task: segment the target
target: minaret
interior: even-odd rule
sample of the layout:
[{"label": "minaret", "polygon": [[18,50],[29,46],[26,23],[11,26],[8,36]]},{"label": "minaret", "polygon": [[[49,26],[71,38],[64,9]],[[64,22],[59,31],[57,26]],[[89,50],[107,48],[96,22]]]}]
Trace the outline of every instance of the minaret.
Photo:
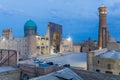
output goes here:
[{"label": "minaret", "polygon": [[98,39],[98,43],[99,49],[101,49],[107,47],[108,37],[108,33],[106,21],[107,10],[107,6],[106,8],[103,4],[102,6],[98,8],[99,12],[99,30],[98,37],[99,35]]}]

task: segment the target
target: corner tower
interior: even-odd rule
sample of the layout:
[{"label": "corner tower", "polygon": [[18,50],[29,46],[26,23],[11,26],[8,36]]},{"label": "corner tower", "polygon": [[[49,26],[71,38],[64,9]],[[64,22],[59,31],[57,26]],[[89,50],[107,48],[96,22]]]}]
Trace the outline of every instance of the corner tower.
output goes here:
[{"label": "corner tower", "polygon": [[35,35],[37,35],[37,26],[35,22],[31,20],[28,20],[24,25],[24,37]]},{"label": "corner tower", "polygon": [[107,47],[108,40],[109,34],[108,33],[106,21],[107,11],[107,6],[106,8],[103,4],[102,6],[98,8],[99,12],[99,30],[98,37],[99,35],[98,39],[98,43],[99,49],[101,49]]}]

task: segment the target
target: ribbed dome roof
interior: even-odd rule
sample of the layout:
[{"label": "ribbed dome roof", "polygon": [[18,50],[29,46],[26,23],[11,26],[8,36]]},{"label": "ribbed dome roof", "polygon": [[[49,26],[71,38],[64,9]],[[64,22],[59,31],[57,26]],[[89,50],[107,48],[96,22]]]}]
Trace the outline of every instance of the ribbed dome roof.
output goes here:
[{"label": "ribbed dome roof", "polygon": [[35,22],[31,20],[29,20],[24,24],[24,28],[37,28],[37,26]]}]

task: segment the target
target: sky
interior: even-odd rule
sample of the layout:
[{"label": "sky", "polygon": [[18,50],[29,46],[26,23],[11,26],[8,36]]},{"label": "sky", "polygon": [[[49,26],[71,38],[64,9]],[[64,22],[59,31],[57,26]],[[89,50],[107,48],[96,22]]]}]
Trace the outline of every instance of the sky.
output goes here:
[{"label": "sky", "polygon": [[78,42],[81,41],[86,40],[90,37],[95,40],[99,39],[98,38],[99,17],[98,11],[98,7],[99,7],[104,3],[108,10],[107,17],[107,26],[110,32],[110,35],[116,39],[114,40],[120,41],[120,0],[0,0],[0,34],[2,34],[2,30],[5,29],[12,28],[13,30],[13,35],[16,37],[23,37],[24,35],[24,25],[27,20],[32,19],[37,24],[39,35],[44,35],[46,32],[48,22],[53,22],[59,24],[61,24],[63,27],[63,38],[67,38],[67,37],[71,36],[74,42]]}]

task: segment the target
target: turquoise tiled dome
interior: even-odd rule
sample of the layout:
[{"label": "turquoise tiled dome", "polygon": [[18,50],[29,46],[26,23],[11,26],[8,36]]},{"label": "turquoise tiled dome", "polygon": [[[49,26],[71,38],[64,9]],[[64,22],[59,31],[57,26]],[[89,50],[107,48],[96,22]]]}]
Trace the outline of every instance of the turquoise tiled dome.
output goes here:
[{"label": "turquoise tiled dome", "polygon": [[24,24],[24,28],[37,28],[37,26],[35,22],[31,20],[29,20]]}]

